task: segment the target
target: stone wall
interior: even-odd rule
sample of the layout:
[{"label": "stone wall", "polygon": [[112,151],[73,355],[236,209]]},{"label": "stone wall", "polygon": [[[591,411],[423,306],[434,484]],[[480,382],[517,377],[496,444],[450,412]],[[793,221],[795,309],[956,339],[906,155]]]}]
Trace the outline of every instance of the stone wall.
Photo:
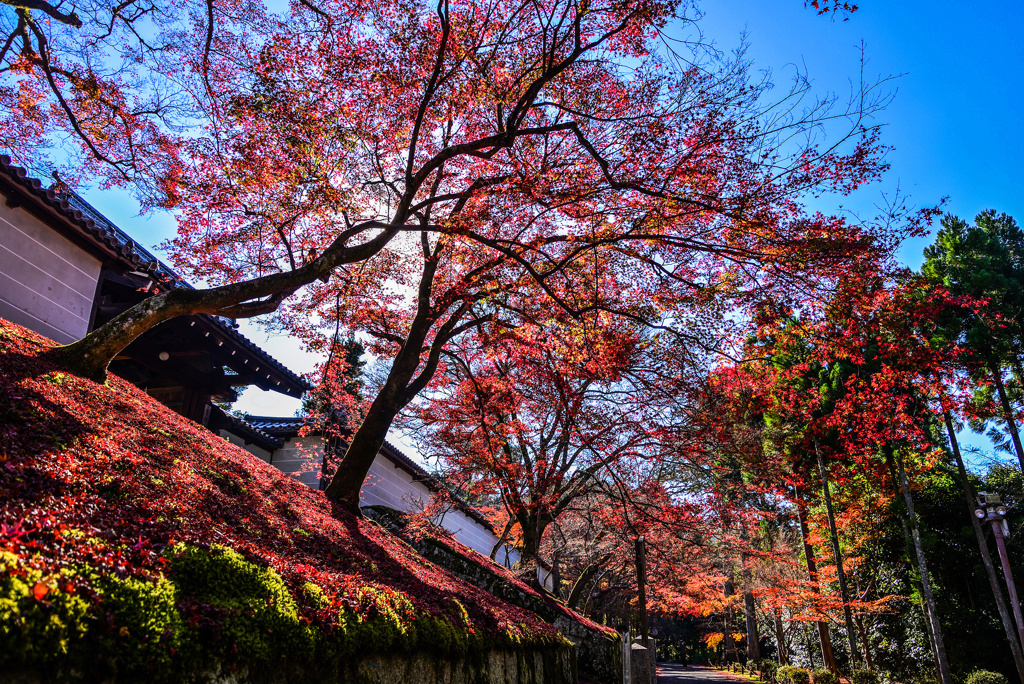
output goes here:
[{"label": "stone wall", "polygon": [[[429,653],[413,653],[371,657],[345,664],[338,671],[326,671],[310,663],[279,663],[239,668],[230,672],[197,674],[193,681],[199,684],[282,684],[301,681],[311,684],[576,684],[575,656],[571,647],[519,651],[497,650],[456,660],[440,659]],[[85,672],[55,678],[49,673],[43,675],[30,671],[10,672],[0,672],[0,684],[54,684],[89,682],[95,681]],[[106,680],[104,684],[117,684],[117,680]]]},{"label": "stone wall", "polygon": [[502,575],[469,557],[457,553],[441,541],[428,538],[410,540],[421,555],[466,581],[479,587],[505,601],[530,611],[556,626],[563,635],[572,641],[576,648],[577,661],[580,674],[596,684],[621,684],[623,667],[621,639],[591,627],[573,618],[568,610],[536,594],[528,593]]}]

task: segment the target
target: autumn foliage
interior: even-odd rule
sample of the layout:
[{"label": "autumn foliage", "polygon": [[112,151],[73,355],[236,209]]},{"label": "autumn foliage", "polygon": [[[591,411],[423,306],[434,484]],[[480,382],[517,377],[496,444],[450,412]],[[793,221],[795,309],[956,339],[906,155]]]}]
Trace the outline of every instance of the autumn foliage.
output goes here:
[{"label": "autumn foliage", "polygon": [[[6,667],[44,664],[58,669],[82,663],[124,671],[153,665],[131,660],[139,654],[156,653],[167,668],[180,666],[174,649],[194,637],[205,643],[201,663],[217,657],[228,668],[256,661],[279,664],[289,657],[352,658],[359,638],[358,651],[421,648],[460,651],[491,648],[496,644],[554,646],[563,642],[551,625],[448,574],[373,523],[338,511],[326,498],[156,402],[115,376],[108,388],[60,371],[40,360],[40,353],[53,343],[6,321],[0,323],[0,410],[3,447],[0,451],[0,590],[4,592],[1,663]],[[297,612],[278,626],[281,649],[294,631],[296,654],[258,645],[261,638],[233,631],[247,612],[207,598],[202,589],[185,590],[180,569],[184,557],[195,563],[232,563],[282,591],[277,599]],[[168,580],[180,587],[164,607],[173,630],[161,634],[128,619],[120,590],[128,585],[139,602],[168,590]],[[66,622],[45,640],[33,629],[52,617]],[[52,652],[33,656],[32,646],[44,647],[52,637],[61,644]],[[363,635],[360,624],[378,631]]]}]

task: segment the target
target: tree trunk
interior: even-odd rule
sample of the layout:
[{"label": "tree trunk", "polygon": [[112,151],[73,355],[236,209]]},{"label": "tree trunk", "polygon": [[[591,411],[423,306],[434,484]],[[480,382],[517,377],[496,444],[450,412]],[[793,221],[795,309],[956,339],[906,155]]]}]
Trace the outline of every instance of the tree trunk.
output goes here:
[{"label": "tree trunk", "polygon": [[735,594],[734,585],[732,579],[727,579],[724,584],[723,593],[727,600],[726,610],[723,618],[724,628],[724,644],[728,662],[738,662],[738,650],[735,640],[733,636],[735,628],[735,619],[732,607],[728,599]]},{"label": "tree trunk", "polygon": [[[815,664],[813,650],[813,641],[808,630],[803,630],[808,654],[808,661],[810,669],[815,669]],[[820,636],[820,629],[819,634]]]},{"label": "tree trunk", "polygon": [[[514,524],[514,518],[510,515],[499,538],[492,548],[489,557],[492,561],[495,561],[498,550],[506,543],[509,534]],[[506,552],[506,562],[508,555]]]},{"label": "tree trunk", "polygon": [[777,609],[773,609],[773,619],[778,650],[779,664],[784,666],[790,664],[788,650],[781,618]]},{"label": "tree trunk", "polygon": [[1003,593],[987,544],[980,520],[975,516],[976,500],[969,482],[949,411],[944,411],[944,420],[954,457],[956,461],[962,487],[968,509],[968,516],[972,523],[982,559],[996,603],[997,607],[1021,682],[1024,684],[1024,654],[1020,640],[1010,617]]},{"label": "tree trunk", "polygon": [[293,292],[317,279],[326,279],[336,266],[368,259],[382,249],[398,232],[398,228],[388,228],[368,242],[348,247],[345,243],[363,229],[351,229],[340,235],[322,255],[297,269],[207,289],[178,288],[150,297],[130,308],[76,342],[55,348],[49,352],[60,363],[74,373],[98,382],[105,382],[109,362],[140,335],[156,325],[174,317],[192,314],[206,314],[237,318],[247,318],[272,312]]},{"label": "tree trunk", "polygon": [[[874,670],[874,664],[871,655],[867,629],[865,622],[862,616],[855,616],[854,619],[863,650],[864,661],[866,669],[870,670]],[[856,574],[855,577],[855,585],[854,589],[857,595],[863,600],[867,598],[868,590],[862,592]]]},{"label": "tree trunk", "polygon": [[989,364],[996,387],[1002,409],[1004,419],[1007,425],[1022,471],[1024,471],[1024,450],[1016,423],[1014,412],[1008,398],[1004,385],[1001,372],[996,362],[990,359]]},{"label": "tree trunk", "polygon": [[866,668],[869,670],[874,670],[874,664],[870,654],[869,644],[866,627],[862,618],[858,617],[856,621],[857,626],[862,645]]},{"label": "tree trunk", "polygon": [[372,403],[364,419],[353,436],[325,492],[330,499],[352,512],[358,514],[359,508],[359,498],[362,485],[373,462],[384,443],[388,430],[400,409],[387,395],[387,383]]},{"label": "tree trunk", "polygon": [[902,455],[897,451],[896,460],[900,481],[900,486],[907,509],[908,518],[921,578],[923,595],[926,606],[927,617],[933,637],[939,677],[941,684],[953,684],[949,669],[943,637],[936,609],[935,602],[919,532],[918,523],[912,497],[907,480]]},{"label": "tree trunk", "polygon": [[[813,583],[817,592],[818,575],[812,547],[808,541],[809,529],[804,513],[805,503],[798,498],[797,505],[797,515],[800,528],[809,580]],[[816,621],[822,653],[824,667],[833,672],[838,672],[838,668],[833,654],[828,626],[824,621]]]},{"label": "tree trunk", "polygon": [[756,615],[756,605],[753,588],[752,574],[747,564],[747,557],[746,553],[741,553],[740,558],[742,566],[742,572],[747,650],[748,661],[759,662],[760,658],[759,636]]},{"label": "tree trunk", "polygon": [[567,607],[575,611],[588,586],[600,569],[602,563],[596,562],[587,566],[578,577],[571,590],[567,602]]},{"label": "tree trunk", "polygon": [[[362,423],[355,433],[326,492],[330,499],[358,515],[359,511],[358,503],[362,485],[371,466],[385,440],[388,431],[396,416],[430,380],[436,370],[441,351],[465,310],[464,306],[453,312],[443,324],[437,326],[439,313],[432,309],[431,298],[434,279],[439,262],[437,258],[426,256],[419,284],[416,312],[383,386],[371,405]],[[425,362],[422,355],[428,334],[437,325]],[[524,528],[524,539],[529,532]]]},{"label": "tree trunk", "polygon": [[841,595],[850,651],[851,664],[855,666],[860,662],[850,604],[850,600],[841,551],[839,543],[831,497],[828,473],[817,440],[815,440],[815,449],[818,463],[830,532],[830,536],[834,559],[836,564],[838,581]]}]

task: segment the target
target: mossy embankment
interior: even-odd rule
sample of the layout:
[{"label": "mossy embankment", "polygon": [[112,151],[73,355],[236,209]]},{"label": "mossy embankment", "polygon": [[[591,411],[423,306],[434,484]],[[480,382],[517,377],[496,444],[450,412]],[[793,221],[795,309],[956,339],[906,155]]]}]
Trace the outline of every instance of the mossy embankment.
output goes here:
[{"label": "mossy embankment", "polygon": [[419,556],[410,546],[373,523],[338,510],[321,493],[310,490],[256,458],[181,417],[115,376],[105,387],[63,372],[38,356],[53,343],[0,318],[0,672],[30,671],[58,678],[176,681],[242,672],[306,671],[331,680],[358,658],[429,651],[439,658],[485,660],[497,653],[566,649],[567,642],[550,624],[459,579]]}]

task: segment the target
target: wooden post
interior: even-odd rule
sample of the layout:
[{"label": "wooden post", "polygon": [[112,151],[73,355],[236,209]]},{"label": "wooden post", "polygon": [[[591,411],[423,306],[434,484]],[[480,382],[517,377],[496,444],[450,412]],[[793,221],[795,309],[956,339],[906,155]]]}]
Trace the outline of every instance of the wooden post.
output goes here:
[{"label": "wooden post", "polygon": [[641,536],[635,541],[636,570],[637,574],[639,607],[640,626],[643,644],[645,648],[649,648],[648,623],[646,596],[646,572],[645,539]]},{"label": "wooden post", "polygon": [[989,519],[994,534],[1003,569],[1004,576],[1007,586],[1009,597],[1021,643],[1024,644],[1024,620],[1022,620],[1021,610],[1004,540],[1003,520],[1001,514],[998,519]]}]

